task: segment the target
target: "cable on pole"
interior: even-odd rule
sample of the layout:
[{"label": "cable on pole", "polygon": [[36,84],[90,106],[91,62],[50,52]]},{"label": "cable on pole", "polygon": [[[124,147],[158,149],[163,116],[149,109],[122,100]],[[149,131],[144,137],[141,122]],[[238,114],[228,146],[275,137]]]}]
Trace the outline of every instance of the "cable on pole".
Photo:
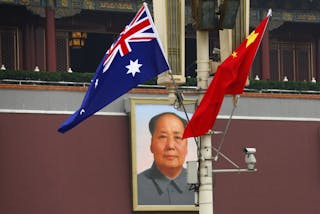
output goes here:
[{"label": "cable on pole", "polygon": [[221,138],[220,143],[216,152],[216,156],[214,158],[215,161],[217,161],[220,153],[221,153],[221,149],[225,139],[225,137],[229,129],[232,118],[235,110],[237,106],[237,102],[238,102],[240,96],[238,95],[234,95],[233,98],[233,108],[232,110],[229,118],[225,129],[223,133],[222,140]]},{"label": "cable on pole", "polygon": [[[218,154],[214,157],[215,162],[216,161],[218,160],[218,155],[221,155],[224,159],[237,168],[241,168],[224,154],[221,152],[221,148],[224,141],[225,136],[229,128],[232,117],[234,112],[237,105],[238,99],[239,99],[239,95],[235,95],[237,96],[233,96],[233,108],[225,130],[223,133],[224,134],[219,146],[218,149],[212,146],[213,150]],[[187,121],[189,122],[190,120],[186,110],[185,106],[183,102],[184,98],[183,94],[179,89],[174,79],[173,75],[171,71],[168,71],[169,74],[172,80],[175,92],[176,100],[174,104],[174,108],[179,109],[183,108],[181,109],[184,111]],[[200,146],[199,139],[196,137],[194,137],[194,140],[196,144],[198,153],[198,157],[202,158],[201,157],[200,150]],[[213,130],[212,132],[211,130],[211,134],[214,134]]]}]

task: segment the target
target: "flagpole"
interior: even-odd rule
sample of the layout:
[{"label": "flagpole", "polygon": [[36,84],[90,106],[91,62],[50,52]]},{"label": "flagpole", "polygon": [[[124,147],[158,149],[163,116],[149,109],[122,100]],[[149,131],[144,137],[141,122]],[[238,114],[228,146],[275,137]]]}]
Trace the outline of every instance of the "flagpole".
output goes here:
[{"label": "flagpole", "polygon": [[[208,133],[200,137],[200,151],[198,159],[199,159],[199,182],[200,180],[198,200],[199,206],[199,214],[213,214],[213,198],[212,165],[212,152],[211,137],[211,133]],[[210,68],[209,61],[209,35],[208,31],[203,31],[197,30],[196,34],[197,36],[197,84],[200,91],[198,100],[199,104],[203,97],[205,92],[208,87],[208,80]]]}]

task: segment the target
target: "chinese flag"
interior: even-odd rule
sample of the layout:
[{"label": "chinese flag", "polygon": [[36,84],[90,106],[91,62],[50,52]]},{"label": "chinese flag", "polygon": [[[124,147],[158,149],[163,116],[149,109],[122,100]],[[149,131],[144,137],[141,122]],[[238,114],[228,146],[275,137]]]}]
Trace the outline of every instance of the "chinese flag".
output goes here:
[{"label": "chinese flag", "polygon": [[183,138],[194,137],[203,135],[212,129],[217,116],[220,110],[225,94],[230,94],[234,95],[238,94],[242,94],[244,89],[247,78],[252,64],[258,48],[264,33],[271,14],[268,15],[256,28],[232,53],[227,59],[220,64],[211,83],[210,84],[203,98],[184,131]]}]

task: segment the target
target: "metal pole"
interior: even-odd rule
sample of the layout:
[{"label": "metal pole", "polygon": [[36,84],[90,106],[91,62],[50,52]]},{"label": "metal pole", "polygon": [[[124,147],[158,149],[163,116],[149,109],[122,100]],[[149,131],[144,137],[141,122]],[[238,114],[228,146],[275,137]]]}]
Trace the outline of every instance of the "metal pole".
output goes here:
[{"label": "metal pole", "polygon": [[199,214],[213,214],[213,198],[212,165],[212,157],[211,138],[211,134],[207,134],[203,136],[201,136],[200,143],[200,155],[201,153],[200,162],[200,176],[199,197]]},{"label": "metal pole", "polygon": [[[212,153],[211,138],[211,134],[207,134],[200,137],[200,155],[199,159],[200,173],[199,200],[199,214],[213,214],[213,193],[212,170]],[[199,96],[199,103],[202,98],[206,89],[208,88],[208,80],[210,68],[209,61],[209,36],[208,31],[199,31],[198,29],[197,34],[197,79],[198,87],[200,91]]]},{"label": "metal pole", "polygon": [[247,169],[215,169],[217,170],[212,170],[213,173],[232,173],[230,172],[235,173],[239,172],[237,173],[246,172],[250,173],[253,172],[257,172],[257,169],[251,169],[253,170]]},{"label": "metal pole", "polygon": [[208,80],[210,68],[209,61],[209,36],[208,31],[201,31],[197,30],[196,34],[197,44],[197,85],[200,90],[199,98],[199,102],[201,100],[205,91],[208,87]]}]

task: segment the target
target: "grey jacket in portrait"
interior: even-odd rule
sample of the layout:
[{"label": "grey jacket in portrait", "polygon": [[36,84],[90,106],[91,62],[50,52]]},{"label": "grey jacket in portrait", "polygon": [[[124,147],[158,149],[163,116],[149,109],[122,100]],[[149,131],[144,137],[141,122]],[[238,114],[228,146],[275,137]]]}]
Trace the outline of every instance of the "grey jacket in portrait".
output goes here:
[{"label": "grey jacket in portrait", "polygon": [[186,170],[184,167],[178,177],[172,180],[163,175],[157,168],[155,164],[153,163],[152,167],[144,171],[138,175],[138,204],[141,205],[194,205],[194,191],[189,189],[187,182],[186,175]]}]

